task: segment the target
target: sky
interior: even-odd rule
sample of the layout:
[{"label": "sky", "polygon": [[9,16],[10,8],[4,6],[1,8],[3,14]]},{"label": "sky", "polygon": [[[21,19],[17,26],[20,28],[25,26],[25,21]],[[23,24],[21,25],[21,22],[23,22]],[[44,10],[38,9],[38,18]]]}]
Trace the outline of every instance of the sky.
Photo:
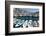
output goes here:
[{"label": "sky", "polygon": [[22,12],[26,11],[27,13],[31,12],[34,13],[39,11],[39,9],[33,8],[20,8],[18,9],[23,11],[20,12]]}]

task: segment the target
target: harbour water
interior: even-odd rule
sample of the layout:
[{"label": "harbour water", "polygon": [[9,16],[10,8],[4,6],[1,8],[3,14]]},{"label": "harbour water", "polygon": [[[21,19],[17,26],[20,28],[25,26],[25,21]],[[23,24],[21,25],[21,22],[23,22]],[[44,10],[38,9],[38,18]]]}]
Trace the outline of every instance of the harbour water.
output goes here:
[{"label": "harbour water", "polygon": [[39,22],[39,16],[35,17],[37,16],[14,16],[13,19],[13,25],[14,23],[13,27],[15,28],[19,28],[28,27],[38,27],[39,25],[38,20]]}]

